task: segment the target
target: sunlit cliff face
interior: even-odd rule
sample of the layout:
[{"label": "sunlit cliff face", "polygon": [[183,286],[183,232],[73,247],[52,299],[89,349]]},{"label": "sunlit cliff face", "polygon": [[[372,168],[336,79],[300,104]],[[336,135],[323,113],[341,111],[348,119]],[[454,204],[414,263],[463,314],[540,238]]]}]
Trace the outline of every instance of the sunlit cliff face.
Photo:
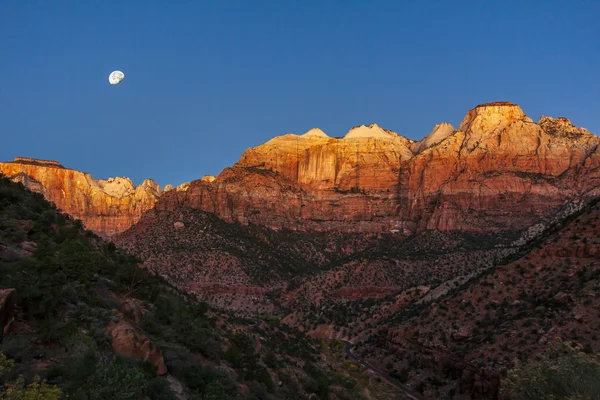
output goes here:
[{"label": "sunlit cliff face", "polygon": [[287,179],[300,185],[320,190],[349,190],[354,187],[359,187],[363,190],[385,190],[397,183],[399,164],[414,155],[408,147],[412,141],[373,124],[368,126],[360,126],[353,128],[341,139],[328,137],[324,132],[315,128],[302,135],[289,134],[277,137],[260,146],[247,150],[236,165],[240,167],[256,167],[275,171]]},{"label": "sunlit cliff face", "polygon": [[194,181],[187,192],[166,196],[159,204],[166,209],[180,203],[215,213],[227,221],[258,224],[276,228],[378,232],[418,232],[431,229],[485,232],[522,229],[589,188],[595,188],[598,138],[564,120],[542,119],[539,124],[534,123],[519,106],[504,101],[480,105],[469,111],[457,129],[446,123],[436,125],[430,135],[417,143],[375,125],[354,127],[344,137],[333,138],[316,128],[302,135],[289,134],[277,137],[260,146],[247,150],[234,166],[226,169],[211,183]]},{"label": "sunlit cliff face", "polygon": [[14,180],[22,182],[28,188],[43,194],[50,201],[54,202],[59,209],[81,220],[87,228],[104,237],[108,237],[125,230],[137,221],[145,211],[153,207],[155,203],[162,193],[160,186],[151,180],[147,179],[139,186],[135,187],[130,179],[118,177],[105,180],[95,180],[88,174],[65,168],[57,162],[31,159],[19,157],[12,162],[0,163],[0,173]]},{"label": "sunlit cliff face", "polygon": [[297,230],[333,230],[359,232],[418,232],[430,229],[485,232],[522,229],[576,196],[581,196],[600,185],[598,177],[598,138],[584,129],[573,126],[568,119],[543,117],[536,123],[517,105],[505,101],[480,105],[469,111],[457,129],[446,123],[437,124],[430,134],[417,143],[375,124],[353,127],[345,136],[333,138],[316,127],[302,135],[288,134],[276,137],[261,145],[247,150],[236,164],[215,177],[209,176],[174,188],[168,184],[163,193],[158,185],[148,179],[137,188],[127,177],[95,181],[90,175],[64,168],[55,162],[25,159],[0,164],[0,172],[41,193],[101,235],[110,236],[127,228],[137,221],[143,212],[153,207],[162,195],[157,207],[169,209],[182,204],[214,213],[227,222],[253,223],[277,229],[284,227]]}]

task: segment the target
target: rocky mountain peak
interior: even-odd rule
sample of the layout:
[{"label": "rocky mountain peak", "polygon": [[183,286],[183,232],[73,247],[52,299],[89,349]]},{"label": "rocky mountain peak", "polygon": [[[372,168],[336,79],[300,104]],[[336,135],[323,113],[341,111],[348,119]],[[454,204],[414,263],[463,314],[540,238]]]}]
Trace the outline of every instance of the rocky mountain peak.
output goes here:
[{"label": "rocky mountain peak", "polygon": [[190,186],[190,182],[186,182],[184,183],[183,183],[178,186],[177,186],[175,190],[178,192],[182,191],[186,191],[188,190]]},{"label": "rocky mountain peak", "polygon": [[137,189],[129,178],[123,177],[117,177],[104,180],[96,180],[89,174],[71,169],[65,168],[57,162],[21,157],[17,157],[13,162],[0,162],[0,173],[14,181],[20,182],[29,189],[42,194],[50,201],[54,202],[60,209],[76,218],[81,219],[85,226],[101,236],[109,237],[128,228],[139,219],[144,212],[152,207],[161,195],[160,186],[150,179],[145,180]]},{"label": "rocky mountain peak", "polygon": [[17,157],[12,161],[13,163],[28,164],[49,167],[60,168],[64,168],[59,162],[50,160],[43,160],[25,157]]},{"label": "rocky mountain peak", "polygon": [[138,189],[142,188],[143,189],[149,189],[159,195],[162,194],[161,186],[151,179],[147,178],[143,182],[138,188]]},{"label": "rocky mountain peak", "polygon": [[571,123],[571,122],[568,118],[562,117],[554,118],[546,116],[542,116],[537,124],[548,134],[554,136],[561,137],[574,138],[587,135],[592,135],[589,131],[584,128],[577,127]]},{"label": "rocky mountain peak", "polygon": [[324,133],[321,129],[317,128],[312,128],[304,134],[301,136],[306,137],[318,137],[329,138],[329,136]]},{"label": "rocky mountain peak", "polygon": [[387,140],[391,140],[398,139],[399,135],[392,131],[381,128],[378,124],[372,124],[370,125],[364,125],[356,126],[350,129],[343,139],[366,138],[374,138]]},{"label": "rocky mountain peak", "polygon": [[131,195],[135,190],[135,186],[130,178],[124,177],[118,177],[112,178],[112,177],[105,180],[97,180],[96,182],[103,192],[113,197],[122,198]]},{"label": "rocky mountain peak", "polygon": [[459,126],[458,130],[465,132],[471,131],[476,132],[492,132],[503,128],[514,122],[519,121],[533,122],[523,111],[519,106],[510,102],[493,102],[491,103],[481,104],[470,110]]},{"label": "rocky mountain peak", "polygon": [[413,153],[417,154],[430,147],[442,141],[456,131],[455,129],[451,124],[446,122],[439,123],[441,124],[436,124],[430,134],[422,139],[421,141],[413,143],[410,148]]}]

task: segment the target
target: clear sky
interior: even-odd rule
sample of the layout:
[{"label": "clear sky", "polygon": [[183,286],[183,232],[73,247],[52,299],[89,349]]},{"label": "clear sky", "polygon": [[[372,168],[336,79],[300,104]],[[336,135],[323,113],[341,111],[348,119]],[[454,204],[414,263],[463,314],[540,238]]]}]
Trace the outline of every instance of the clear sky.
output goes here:
[{"label": "clear sky", "polygon": [[[480,103],[508,100],[518,104],[536,121],[541,115],[562,116],[600,135],[600,1],[518,1],[288,0],[142,1],[82,0],[64,1],[0,0],[0,160],[6,161],[18,156],[57,160],[68,167],[91,173],[96,178],[130,176],[137,185],[147,176],[162,184],[177,184],[219,172],[236,161],[244,150],[283,133],[301,133],[318,126],[331,136],[343,136],[351,126],[374,123],[415,140],[427,135],[435,123],[446,121],[457,126],[469,109]],[[118,87],[108,84],[108,74],[117,68],[125,73],[125,80]]]}]

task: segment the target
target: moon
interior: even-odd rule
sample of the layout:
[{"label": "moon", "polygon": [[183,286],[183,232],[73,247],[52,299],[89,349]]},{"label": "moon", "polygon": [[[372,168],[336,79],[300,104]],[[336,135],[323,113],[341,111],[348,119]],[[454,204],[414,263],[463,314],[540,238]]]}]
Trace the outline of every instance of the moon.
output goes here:
[{"label": "moon", "polygon": [[116,85],[120,83],[124,78],[125,77],[124,73],[118,70],[114,70],[109,76],[109,83],[112,85]]}]

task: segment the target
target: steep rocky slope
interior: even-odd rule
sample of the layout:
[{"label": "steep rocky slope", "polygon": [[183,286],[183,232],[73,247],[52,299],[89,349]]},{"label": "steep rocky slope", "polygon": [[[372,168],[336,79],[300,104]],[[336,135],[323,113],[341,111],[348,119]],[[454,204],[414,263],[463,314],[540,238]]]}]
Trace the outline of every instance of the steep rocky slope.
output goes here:
[{"label": "steep rocky slope", "polygon": [[[81,222],[59,212],[40,195],[26,190],[23,186],[0,176],[0,333],[0,394],[1,398],[178,400],[199,399],[271,400],[280,399],[401,399],[395,387],[378,380],[366,370],[343,359],[343,344],[323,344],[273,321],[265,322],[230,317],[201,303],[139,267],[137,260],[82,228]],[[21,396],[23,385],[35,384],[34,376],[40,376],[52,393]]]},{"label": "steep rocky slope", "polygon": [[[359,344],[358,353],[366,355],[379,365],[383,366],[436,399],[449,393],[462,394],[467,398],[497,398],[499,385],[506,371],[521,362],[531,360],[557,340],[575,343],[589,353],[600,351],[600,341],[597,333],[600,327],[600,207],[596,199],[580,212],[554,227],[552,231],[528,246],[530,252],[523,252],[510,263],[496,267],[472,282],[457,287],[437,300],[420,303],[413,300],[421,298],[426,291],[422,289],[394,313],[373,320],[368,333]],[[377,312],[367,312],[372,316]]]},{"label": "steep rocky slope", "polygon": [[413,156],[408,146],[413,142],[374,124],[352,128],[343,139],[330,138],[316,128],[303,135],[289,134],[275,138],[260,146],[247,150],[233,167],[227,168],[212,181],[193,181],[186,193],[169,193],[159,207],[169,209],[180,203],[215,213],[228,222],[237,221],[245,224],[249,222],[275,228],[285,227],[304,230],[332,230],[378,232],[391,230],[390,221],[386,220],[396,201],[396,195],[390,190],[398,183],[400,162]]},{"label": "steep rocky slope", "polygon": [[300,285],[308,277],[325,272],[337,265],[344,264],[357,254],[375,251],[378,255],[384,243],[400,245],[402,241],[398,236],[387,234],[385,240],[381,235],[359,234],[335,232],[298,232],[287,230],[276,231],[257,225],[244,226],[238,223],[227,223],[212,214],[185,206],[180,206],[173,210],[150,209],[132,228],[112,238],[115,243],[139,256],[144,262],[144,266],[160,274],[175,285],[198,296],[213,305],[250,315],[263,312],[279,314],[280,310],[276,308],[271,295],[266,295]]},{"label": "steep rocky slope", "polygon": [[456,131],[438,144],[425,150],[407,162],[401,180],[401,199],[398,216],[400,221],[411,230],[437,229],[444,230],[494,231],[519,229],[531,224],[538,218],[554,210],[569,200],[587,195],[597,187],[598,147],[598,138],[584,129],[574,127],[567,119],[543,117],[536,125],[518,106],[507,103],[493,103],[477,107],[469,112]]},{"label": "steep rocky slope", "polygon": [[406,237],[392,233],[375,234],[332,232],[300,232],[288,230],[275,231],[261,226],[224,222],[212,214],[185,206],[178,206],[174,211],[153,209],[147,212],[137,224],[113,238],[115,243],[140,257],[145,267],[156,272],[172,283],[214,306],[232,311],[241,316],[252,317],[263,315],[282,317],[284,323],[303,330],[314,337],[356,339],[357,335],[346,329],[353,317],[339,319],[340,309],[346,307],[359,317],[363,308],[356,306],[364,301],[381,300],[381,308],[389,305],[385,300],[419,285],[428,287],[432,293],[442,292],[446,281],[454,279],[466,279],[494,265],[519,249],[512,236],[491,236],[436,232]]},{"label": "steep rocky slope", "polygon": [[118,177],[105,180],[94,180],[89,174],[66,168],[54,161],[48,161],[17,157],[14,161],[0,163],[0,173],[15,181],[20,182],[31,190],[41,193],[48,200],[55,203],[60,209],[74,217],[83,221],[85,227],[104,237],[108,237],[125,230],[138,220],[144,212],[153,207],[155,203],[162,193],[160,186],[148,178],[140,186],[135,187],[130,179]]},{"label": "steep rocky slope", "polygon": [[524,229],[556,210],[567,202],[595,195],[599,184],[599,138],[584,129],[575,127],[567,118],[542,117],[536,124],[516,105],[505,101],[480,105],[469,111],[457,129],[446,123],[436,125],[430,134],[417,143],[374,124],[354,127],[342,138],[333,138],[316,128],[302,135],[289,134],[276,137],[264,144],[247,150],[235,165],[222,171],[217,177],[207,176],[177,188],[167,185],[164,195],[154,182],[147,180],[137,188],[126,177],[97,182],[87,174],[64,168],[57,163],[19,158],[12,162],[0,164],[0,172],[40,192],[68,213],[82,219],[88,228],[106,237],[125,230],[134,223],[161,198],[156,207],[162,210],[173,210],[180,204],[214,213],[227,222],[251,223],[277,229],[286,228],[303,231],[392,232],[407,234],[429,230],[483,232],[512,232]]}]

